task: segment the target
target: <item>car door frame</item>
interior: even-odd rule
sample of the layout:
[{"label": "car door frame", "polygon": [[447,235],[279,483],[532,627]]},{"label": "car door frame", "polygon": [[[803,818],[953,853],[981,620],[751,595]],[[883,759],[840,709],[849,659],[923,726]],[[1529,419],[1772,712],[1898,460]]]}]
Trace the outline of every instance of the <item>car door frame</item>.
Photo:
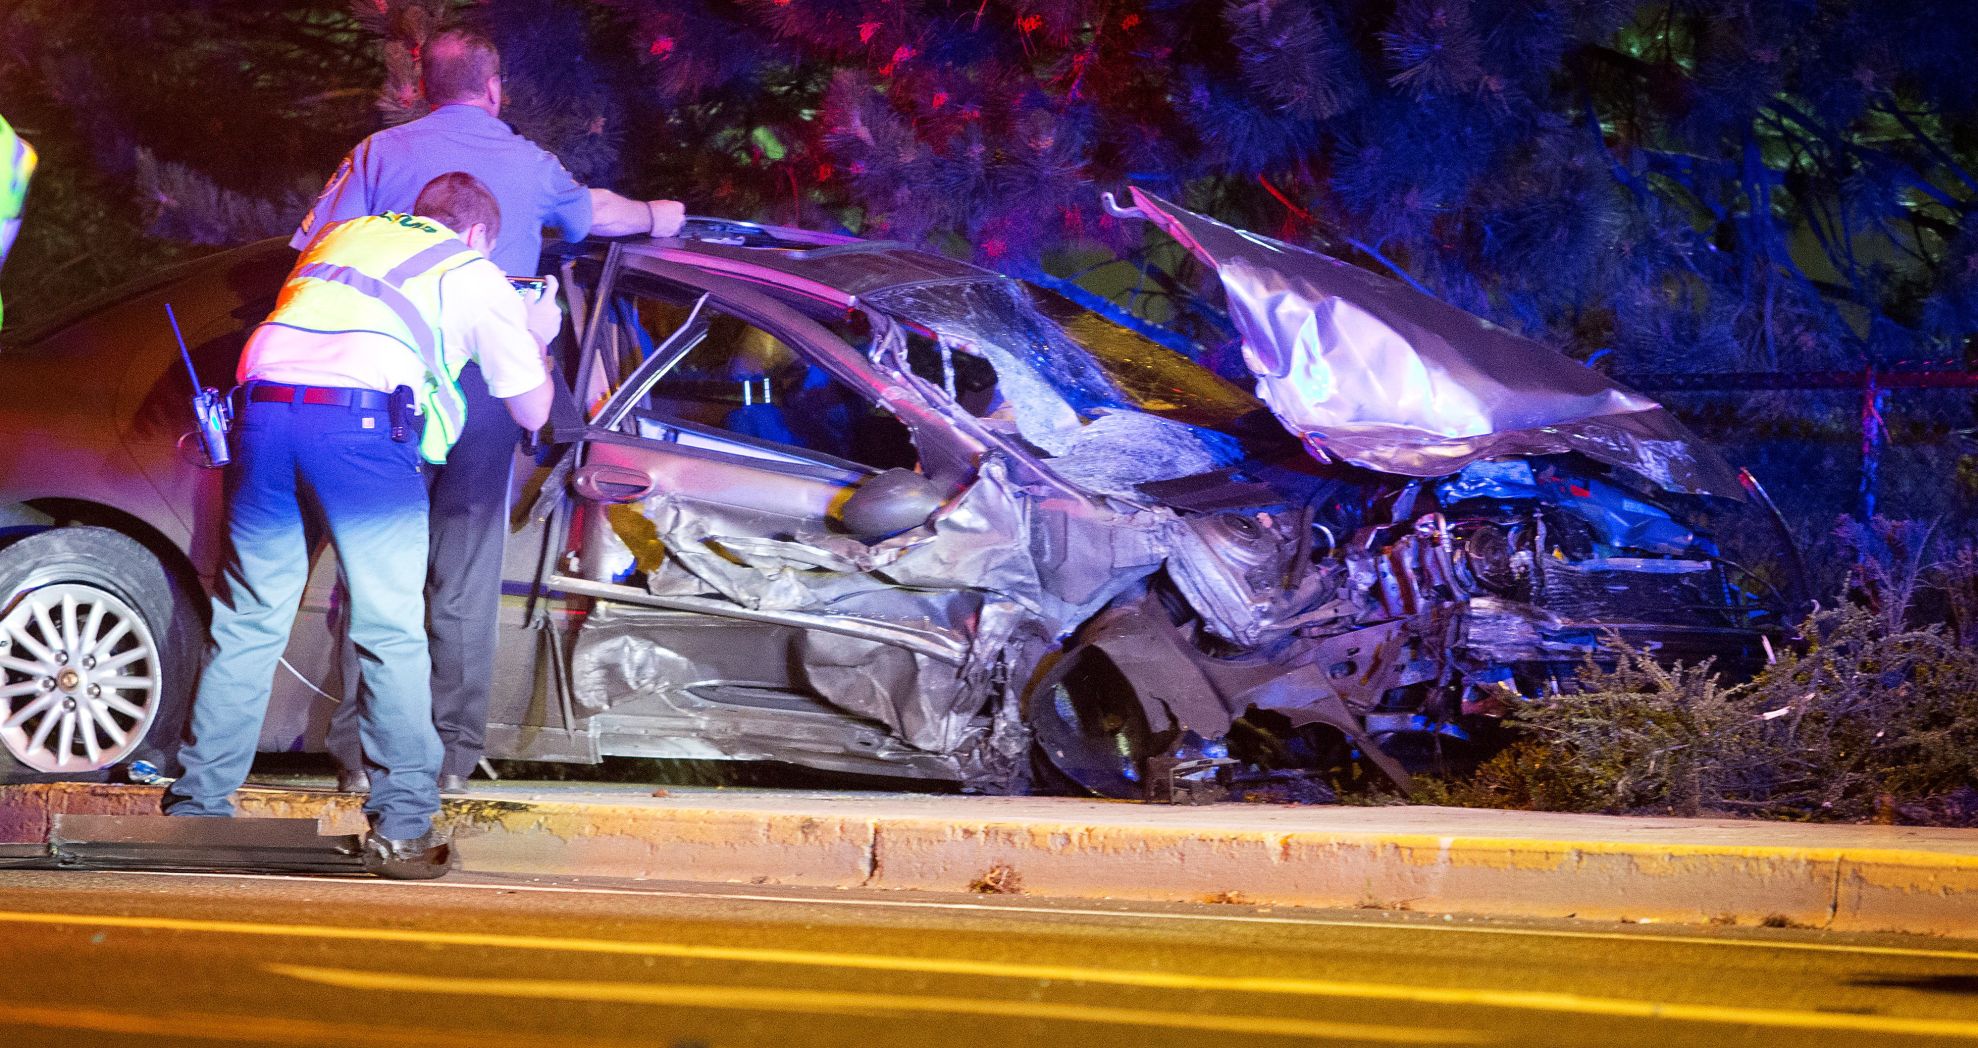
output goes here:
[{"label": "car door frame", "polygon": [[[560,449],[528,514],[547,528],[535,579],[531,582],[528,628],[537,629],[575,613],[574,603],[605,600],[633,606],[699,613],[743,621],[816,630],[890,644],[957,667],[966,662],[967,650],[948,636],[911,627],[796,611],[750,608],[719,599],[655,595],[638,588],[578,577],[560,568],[572,548],[570,511],[580,498],[569,487],[591,444],[649,446],[653,441],[597,426],[594,421],[615,408],[616,395],[583,417],[581,428],[552,435]],[[978,463],[985,447],[921,404],[902,385],[875,371],[867,360],[805,311],[745,281],[645,255],[623,253],[604,265],[590,291],[618,292],[614,263],[680,292],[688,301],[702,298],[780,340],[867,401],[892,411],[908,428],[923,459],[931,452],[946,463]],[[545,704],[530,704],[536,723],[515,726],[522,730],[569,735],[551,748],[530,747],[530,756],[569,760],[598,760],[595,729],[583,731],[569,666],[576,631],[548,630],[548,675],[561,727],[549,724]],[[794,449],[817,464],[781,462],[678,444],[668,453],[819,479],[850,480],[849,474],[877,475],[878,470],[805,449]],[[607,323],[602,296],[581,304],[588,322],[578,344],[578,367],[599,352],[598,338]],[[621,379],[620,390],[633,389],[645,381],[644,372],[671,364],[657,351]],[[849,311],[863,309],[854,295],[824,302]],[[754,444],[753,439],[735,433],[722,439]],[[574,736],[589,734],[588,746]]]},{"label": "car door frame", "polygon": [[[871,369],[871,365],[842,339],[800,309],[739,280],[649,256],[623,255],[624,265],[640,276],[673,286],[687,299],[708,298],[716,307],[778,339],[807,360],[817,363],[868,401],[893,411],[908,427],[922,455],[927,453],[926,441],[947,443],[940,451],[949,456],[975,458],[982,449],[909,400],[904,389]],[[939,634],[903,627],[800,612],[747,608],[721,600],[653,595],[638,589],[553,573],[543,581],[547,590],[644,606],[700,612],[749,621],[797,626],[888,643],[958,666],[965,660],[966,650]],[[726,462],[809,479],[849,480],[848,473],[876,476],[880,470],[805,449],[794,449],[816,464],[782,462],[679,444],[668,453],[717,463]],[[588,419],[582,432],[573,436],[569,457],[580,460],[586,445],[598,443],[648,447],[650,440],[595,426],[592,421],[617,405],[615,396]],[[655,353],[622,379],[621,389],[633,389],[645,382],[645,372],[672,365],[662,354]],[[589,326],[580,354],[596,354],[596,338],[606,322],[601,316]],[[782,446],[736,434],[722,439],[776,450]],[[859,308],[855,295],[829,302],[848,310]],[[565,500],[577,497],[561,489],[554,494]]]}]

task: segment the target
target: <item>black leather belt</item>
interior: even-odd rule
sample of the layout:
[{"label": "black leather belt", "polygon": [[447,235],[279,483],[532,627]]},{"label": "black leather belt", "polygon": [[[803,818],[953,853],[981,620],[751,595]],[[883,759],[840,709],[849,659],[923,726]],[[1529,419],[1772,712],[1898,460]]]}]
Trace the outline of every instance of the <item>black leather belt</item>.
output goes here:
[{"label": "black leather belt", "polygon": [[349,407],[364,410],[387,410],[390,404],[390,394],[376,390],[336,387],[290,385],[255,380],[250,386],[248,396],[250,401]]}]

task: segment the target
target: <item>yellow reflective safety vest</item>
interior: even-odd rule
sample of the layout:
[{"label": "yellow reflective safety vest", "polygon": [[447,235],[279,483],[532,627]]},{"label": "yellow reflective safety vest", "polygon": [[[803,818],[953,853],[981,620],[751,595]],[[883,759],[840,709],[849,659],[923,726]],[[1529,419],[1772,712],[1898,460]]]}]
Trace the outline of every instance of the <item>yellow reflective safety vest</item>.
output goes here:
[{"label": "yellow reflective safety vest", "polygon": [[6,257],[20,228],[29,181],[37,164],[36,152],[19,137],[4,118],[0,116],[0,265],[4,265]]},{"label": "yellow reflective safety vest", "polygon": [[318,332],[374,332],[399,341],[425,365],[426,377],[415,397],[425,421],[420,450],[427,462],[443,463],[465,425],[466,403],[457,381],[465,356],[450,367],[442,350],[440,280],[446,272],[483,257],[443,225],[421,217],[389,213],[347,220],[327,227],[305,248],[267,322]]}]

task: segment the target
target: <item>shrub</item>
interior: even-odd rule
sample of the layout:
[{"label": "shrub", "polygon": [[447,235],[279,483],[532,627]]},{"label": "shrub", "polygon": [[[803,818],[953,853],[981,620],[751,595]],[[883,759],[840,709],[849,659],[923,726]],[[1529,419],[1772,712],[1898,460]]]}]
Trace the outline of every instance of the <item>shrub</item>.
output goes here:
[{"label": "shrub", "polygon": [[1750,794],[1755,760],[1767,743],[1742,688],[1724,686],[1708,664],[1664,666],[1642,651],[1619,644],[1620,658],[1610,670],[1588,663],[1580,675],[1578,689],[1532,704],[1513,717],[1524,740],[1485,764],[1477,784],[1552,810],[1617,811],[1664,809],[1686,815],[1745,799]]},{"label": "shrub", "polygon": [[1852,606],[1816,614],[1806,623],[1806,651],[1788,654],[1744,688],[1765,717],[1774,755],[1765,801],[1770,809],[1854,818],[1872,814],[1885,797],[1899,802],[1925,798],[1978,782],[1978,652],[1961,646],[1939,626],[1891,629],[1885,616]]},{"label": "shrub", "polygon": [[1929,803],[1978,784],[1978,655],[1938,627],[1893,629],[1886,607],[1874,610],[1850,604],[1813,615],[1805,625],[1805,650],[1787,652],[1750,682],[1728,685],[1707,664],[1664,667],[1643,651],[1617,644],[1620,656],[1614,667],[1585,666],[1575,691],[1534,702],[1512,716],[1520,739],[1485,763],[1466,782],[1430,783],[1417,796],[1435,803],[1545,810],[1608,812],[1664,811],[1684,815],[1721,811],[1803,818],[1861,818],[1879,814],[1932,810]]}]

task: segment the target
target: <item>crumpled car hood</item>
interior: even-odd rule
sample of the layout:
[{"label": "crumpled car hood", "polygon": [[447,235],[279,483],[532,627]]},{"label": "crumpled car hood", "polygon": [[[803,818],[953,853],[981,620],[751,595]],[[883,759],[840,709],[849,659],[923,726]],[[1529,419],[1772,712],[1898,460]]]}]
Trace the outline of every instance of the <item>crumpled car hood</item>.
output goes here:
[{"label": "crumpled car hood", "polygon": [[1388,473],[1421,477],[1448,476],[1474,461],[1505,456],[1576,453],[1637,473],[1667,490],[1743,498],[1736,471],[1658,404],[1553,350],[1391,280],[1322,254],[1227,226],[1134,187],[1132,198],[1145,215],[1219,273],[1259,396],[1314,455]]}]

